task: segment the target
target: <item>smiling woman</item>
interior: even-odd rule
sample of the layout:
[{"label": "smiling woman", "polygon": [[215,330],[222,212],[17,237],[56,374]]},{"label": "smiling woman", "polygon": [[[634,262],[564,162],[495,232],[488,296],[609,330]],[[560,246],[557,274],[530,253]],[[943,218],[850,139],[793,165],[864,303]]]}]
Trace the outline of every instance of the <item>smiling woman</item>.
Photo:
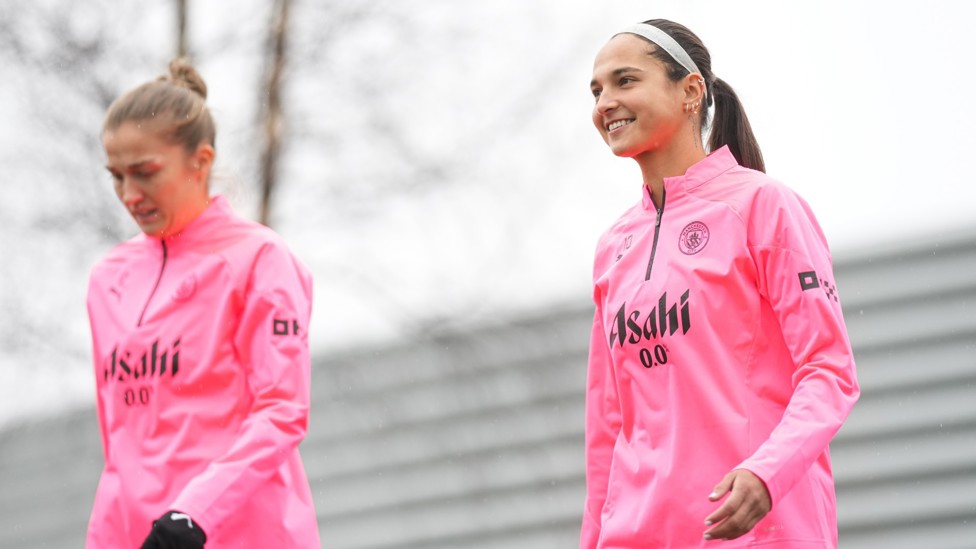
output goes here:
[{"label": "smiling woman", "polygon": [[206,86],[193,67],[179,59],[171,63],[169,75],[136,88],[113,103],[106,116],[102,138],[117,197],[144,233],[115,247],[92,271],[88,294],[98,411],[105,461],[89,523],[87,546],[161,548],[319,546],[317,523],[309,487],[297,447],[306,434],[309,405],[310,366],[307,329],[311,311],[312,277],[272,230],[237,216],[222,196],[209,196],[208,181],[214,158],[215,129],[205,102]]},{"label": "smiling woman", "polygon": [[[691,30],[667,20],[653,20],[629,27],[611,38],[595,57],[591,87],[594,96],[593,123],[614,154],[636,160],[643,175],[642,200],[623,214],[599,241],[593,272],[595,310],[589,356],[585,419],[587,493],[581,535],[581,549],[621,547],[707,547],[714,540],[727,540],[721,547],[820,548],[837,546],[836,511],[828,444],[858,398],[859,389],[826,241],[808,205],[793,192],[764,174],[762,157],[740,102],[730,87],[712,73],[709,53]],[[711,122],[708,146],[702,137]]]}]

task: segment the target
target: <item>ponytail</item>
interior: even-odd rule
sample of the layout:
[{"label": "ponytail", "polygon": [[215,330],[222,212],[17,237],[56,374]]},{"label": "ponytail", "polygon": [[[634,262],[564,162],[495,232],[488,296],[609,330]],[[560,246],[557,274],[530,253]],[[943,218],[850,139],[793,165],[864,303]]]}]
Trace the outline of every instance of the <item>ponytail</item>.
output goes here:
[{"label": "ponytail", "polygon": [[[666,33],[678,43],[690,57],[706,82],[706,100],[709,106],[714,104],[714,115],[711,121],[708,144],[709,152],[727,145],[740,165],[760,171],[765,171],[762,154],[742,105],[732,88],[725,82],[714,75],[712,71],[710,54],[698,36],[683,25],[664,19],[653,19],[643,22],[655,27]],[[671,80],[677,81],[687,76],[690,72],[681,65],[667,52],[649,41],[652,46],[649,54],[663,63]],[[703,129],[709,126],[708,109],[702,109],[700,113],[700,122]]]},{"label": "ponytail", "polygon": [[711,123],[708,143],[710,152],[727,145],[740,165],[765,173],[764,161],[761,151],[743,107],[733,89],[725,82],[719,78],[714,78],[711,85],[710,94],[714,102],[714,113]]}]

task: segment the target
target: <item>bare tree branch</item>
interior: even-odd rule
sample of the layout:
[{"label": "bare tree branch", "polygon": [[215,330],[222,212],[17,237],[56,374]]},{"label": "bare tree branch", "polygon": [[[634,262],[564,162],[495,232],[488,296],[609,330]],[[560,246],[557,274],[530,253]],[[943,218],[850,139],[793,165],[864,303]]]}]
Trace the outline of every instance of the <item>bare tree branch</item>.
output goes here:
[{"label": "bare tree branch", "polygon": [[261,198],[259,210],[259,223],[270,225],[271,200],[277,181],[279,160],[281,153],[284,120],[282,112],[282,79],[286,57],[286,41],[290,0],[276,0],[272,12],[269,55],[266,88],[266,99],[262,104],[264,115],[265,148],[262,154],[261,169]]},{"label": "bare tree branch", "polygon": [[189,54],[187,36],[188,4],[188,0],[176,0],[177,10],[177,44],[176,53],[177,57],[187,57]]}]

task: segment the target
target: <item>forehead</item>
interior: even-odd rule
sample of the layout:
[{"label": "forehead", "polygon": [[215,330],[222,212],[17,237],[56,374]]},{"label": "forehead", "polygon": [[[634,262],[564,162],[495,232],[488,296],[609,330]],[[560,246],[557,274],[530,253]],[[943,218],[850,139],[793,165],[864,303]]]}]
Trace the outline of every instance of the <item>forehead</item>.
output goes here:
[{"label": "forehead", "polygon": [[154,125],[135,121],[125,121],[116,128],[105,130],[102,135],[102,140],[106,153],[110,160],[126,161],[135,156],[163,153],[173,147],[161,139],[159,130]]},{"label": "forehead", "polygon": [[621,67],[627,66],[649,71],[654,67],[664,68],[662,64],[648,53],[654,48],[649,42],[632,34],[624,33],[612,37],[597,54],[594,60],[593,77],[605,77]]}]

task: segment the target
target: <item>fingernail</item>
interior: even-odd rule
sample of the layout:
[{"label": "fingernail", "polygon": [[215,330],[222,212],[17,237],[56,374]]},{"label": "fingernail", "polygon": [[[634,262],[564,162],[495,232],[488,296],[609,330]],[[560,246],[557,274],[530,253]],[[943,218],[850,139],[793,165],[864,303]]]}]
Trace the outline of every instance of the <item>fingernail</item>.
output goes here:
[{"label": "fingernail", "polygon": [[704,534],[704,536],[703,536],[705,540],[711,540],[712,538],[713,537],[709,534]]},{"label": "fingernail", "polygon": [[714,498],[718,497],[718,495],[717,493],[713,491],[714,492],[710,493],[708,497],[710,498]]},{"label": "fingernail", "polygon": [[710,520],[706,520],[705,523],[706,526],[711,526],[713,523],[714,522]]}]

